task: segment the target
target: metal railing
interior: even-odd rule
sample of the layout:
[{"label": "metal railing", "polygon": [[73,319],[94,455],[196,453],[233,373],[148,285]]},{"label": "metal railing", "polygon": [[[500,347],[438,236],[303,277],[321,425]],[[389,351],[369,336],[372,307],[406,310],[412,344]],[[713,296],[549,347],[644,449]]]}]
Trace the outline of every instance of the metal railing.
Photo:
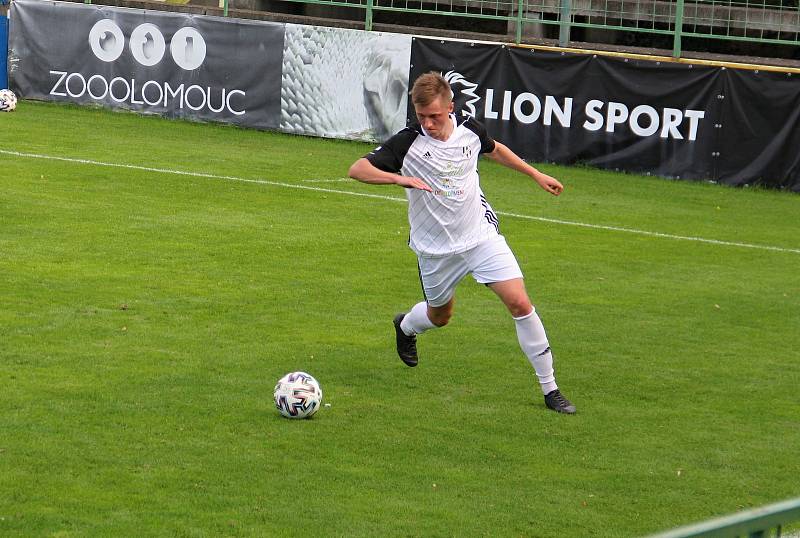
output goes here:
[{"label": "metal railing", "polygon": [[[542,27],[558,27],[559,45],[567,46],[573,28],[581,28],[646,33],[672,37],[673,55],[680,58],[683,38],[690,37],[719,40],[743,41],[787,45],[800,47],[800,2],[796,0],[355,0],[282,0],[309,4],[351,8],[362,10],[366,29],[371,30],[375,14],[379,12],[395,12],[506,21],[515,27],[515,41],[520,44],[526,28],[538,25]],[[226,10],[228,0],[223,0]]]},{"label": "metal railing", "polygon": [[[681,58],[683,37],[783,45],[798,47],[796,56],[800,59],[800,0],[272,0],[272,4],[302,4],[359,10],[366,30],[372,30],[375,14],[380,12],[428,15],[507,22],[513,29],[516,44],[521,43],[526,29],[557,28],[558,44],[563,47],[568,46],[574,28],[658,35],[671,40],[674,57]],[[224,16],[228,16],[230,0],[218,0]],[[84,0],[88,5],[93,0]]]},{"label": "metal railing", "polygon": [[800,497],[785,501],[737,513],[732,515],[678,528],[662,533],[648,537],[651,538],[732,538],[742,536],[753,538],[765,538],[772,535],[770,531],[775,530],[776,536],[780,537],[783,529],[786,525],[800,520]]}]

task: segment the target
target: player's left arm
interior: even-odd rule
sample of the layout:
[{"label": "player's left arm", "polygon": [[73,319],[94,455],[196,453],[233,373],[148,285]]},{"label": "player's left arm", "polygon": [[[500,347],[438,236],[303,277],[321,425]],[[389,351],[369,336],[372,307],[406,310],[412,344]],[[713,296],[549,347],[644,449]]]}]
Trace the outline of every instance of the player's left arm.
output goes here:
[{"label": "player's left arm", "polygon": [[529,176],[546,191],[557,196],[563,191],[563,185],[556,179],[540,171],[527,163],[518,156],[510,149],[500,142],[494,141],[495,146],[493,151],[484,153],[484,154],[497,163]]}]

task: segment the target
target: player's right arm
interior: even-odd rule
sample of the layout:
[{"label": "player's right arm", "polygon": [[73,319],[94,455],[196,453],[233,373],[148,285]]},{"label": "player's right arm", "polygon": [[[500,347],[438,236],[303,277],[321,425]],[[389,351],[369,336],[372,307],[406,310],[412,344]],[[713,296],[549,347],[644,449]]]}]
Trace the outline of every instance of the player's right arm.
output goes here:
[{"label": "player's right arm", "polygon": [[414,177],[403,176],[398,174],[382,170],[373,165],[367,158],[359,158],[350,168],[348,174],[352,178],[365,183],[374,184],[394,184],[409,188],[422,189],[420,190],[431,191],[431,188],[421,179]]},{"label": "player's right arm", "polygon": [[349,169],[349,176],[364,183],[375,184],[394,184],[409,188],[432,191],[426,182],[419,178],[400,175],[403,166],[403,162],[410,148],[420,133],[418,129],[407,127],[398,132],[388,140],[364,157],[357,160]]}]

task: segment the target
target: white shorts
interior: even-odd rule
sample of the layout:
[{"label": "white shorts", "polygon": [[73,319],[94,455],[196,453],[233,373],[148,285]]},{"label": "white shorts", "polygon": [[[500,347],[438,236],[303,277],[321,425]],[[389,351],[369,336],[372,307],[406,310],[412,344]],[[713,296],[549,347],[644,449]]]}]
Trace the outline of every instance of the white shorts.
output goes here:
[{"label": "white shorts", "polygon": [[474,279],[481,284],[500,282],[523,277],[522,272],[514,255],[503,236],[498,235],[465,252],[442,257],[418,257],[420,277],[426,300],[429,305],[436,307],[446,305],[454,295],[456,286],[467,274],[472,273]]}]

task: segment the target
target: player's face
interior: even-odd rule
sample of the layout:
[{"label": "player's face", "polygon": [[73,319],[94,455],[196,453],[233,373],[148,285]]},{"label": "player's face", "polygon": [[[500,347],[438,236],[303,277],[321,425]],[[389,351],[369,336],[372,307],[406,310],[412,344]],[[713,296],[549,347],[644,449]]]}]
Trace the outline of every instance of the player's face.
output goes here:
[{"label": "player's face", "polygon": [[420,124],[427,133],[433,138],[444,141],[448,139],[453,129],[453,124],[448,115],[453,111],[453,102],[447,98],[443,97],[433,101],[429,104],[424,106],[416,104],[414,105],[417,118]]}]

